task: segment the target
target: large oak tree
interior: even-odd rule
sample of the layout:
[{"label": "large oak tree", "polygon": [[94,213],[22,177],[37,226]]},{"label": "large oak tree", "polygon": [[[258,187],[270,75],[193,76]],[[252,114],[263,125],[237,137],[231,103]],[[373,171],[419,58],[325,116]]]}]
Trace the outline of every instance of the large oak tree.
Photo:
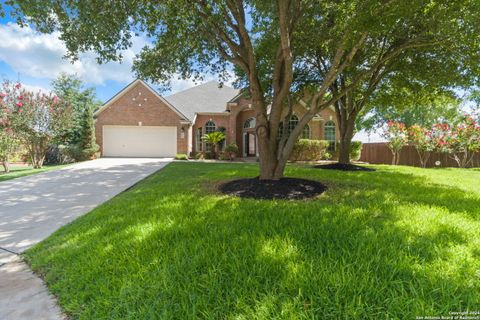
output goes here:
[{"label": "large oak tree", "polygon": [[[8,0],[22,23],[32,23],[42,32],[59,31],[68,49],[70,58],[76,58],[79,52],[93,50],[98,53],[100,61],[120,59],[120,50],[130,47],[132,36],[137,32],[145,33],[154,43],[143,49],[134,67],[141,77],[167,84],[172,76],[199,77],[208,72],[225,76],[233,65],[244,74],[257,118],[257,133],[259,146],[261,179],[278,179],[282,177],[285,166],[294,144],[305,125],[323,108],[336,104],[363,81],[383,73],[383,66],[390,58],[414,47],[432,47],[451,36],[450,26],[456,32],[461,31],[461,24],[470,29],[472,14],[465,19],[462,11],[456,8],[465,5],[472,9],[474,1],[461,0],[453,1],[455,8],[451,10],[435,1],[350,0],[340,1],[288,0],[168,0],[160,2],[128,0],[111,2],[103,1]],[[300,120],[296,128],[287,135],[279,136],[284,108],[288,107],[292,92],[305,92],[308,111]],[[297,76],[307,69],[307,59],[319,50],[322,58],[322,71],[314,82],[303,83]],[[343,81],[341,75],[346,72],[355,76],[351,80]],[[367,57],[368,65],[360,57]],[[375,53],[381,54],[373,57],[367,55]]]},{"label": "large oak tree", "polygon": [[[480,30],[479,18],[480,8],[478,1],[451,1],[447,3],[434,1],[392,1],[388,3],[379,2],[371,8],[376,14],[374,19],[362,21],[368,27],[356,26],[354,30],[364,30],[357,44],[355,53],[345,68],[338,70],[333,80],[327,82],[339,45],[335,42],[342,41],[342,32],[336,41],[333,36],[324,36],[332,31],[332,21],[344,20],[343,15],[356,16],[363,3],[359,2],[341,11],[336,8],[329,13],[327,23],[316,22],[313,28],[319,31],[318,36],[308,34],[296,51],[299,57],[296,69],[298,86],[318,88],[328,84],[327,92],[333,97],[340,137],[339,152],[339,163],[350,163],[350,144],[354,133],[355,123],[373,108],[388,105],[395,109],[435,94],[446,97],[454,95],[454,89],[469,87],[478,81]],[[317,39],[312,43],[307,43],[308,39]],[[422,106],[428,109],[428,103]]]}]

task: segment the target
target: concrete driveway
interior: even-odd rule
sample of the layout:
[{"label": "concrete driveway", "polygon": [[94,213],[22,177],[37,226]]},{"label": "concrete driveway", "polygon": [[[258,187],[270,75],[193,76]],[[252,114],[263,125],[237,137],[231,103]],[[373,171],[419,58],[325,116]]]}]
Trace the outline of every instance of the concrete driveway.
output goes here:
[{"label": "concrete driveway", "polygon": [[62,317],[57,306],[40,279],[35,276],[21,260],[18,255],[24,251],[47,237],[59,228],[84,214],[168,164],[172,159],[112,158],[103,158],[96,160],[75,164],[59,170],[47,172],[3,182],[0,182],[0,319],[61,319]]}]

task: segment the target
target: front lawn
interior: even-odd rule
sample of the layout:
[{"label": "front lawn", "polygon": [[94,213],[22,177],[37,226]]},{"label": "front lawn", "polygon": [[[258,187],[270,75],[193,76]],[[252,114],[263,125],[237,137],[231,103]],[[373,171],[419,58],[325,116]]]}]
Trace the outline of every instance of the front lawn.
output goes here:
[{"label": "front lawn", "polygon": [[26,257],[34,270],[42,274],[64,310],[74,319],[345,319],[413,319],[417,316],[448,315],[450,311],[480,310],[480,170],[424,169],[375,165],[377,172],[344,172],[289,165],[286,175],[323,181],[329,189],[317,199],[310,201],[277,201],[243,200],[215,193],[215,183],[237,177],[254,177],[258,172],[255,164],[173,163],[136,186],[77,220],[27,252]]},{"label": "front lawn", "polygon": [[[2,171],[0,171],[0,182],[17,178],[30,175],[39,173],[56,169],[58,169],[65,166],[66,165],[54,165],[44,166],[43,168],[39,169],[33,169],[33,167],[29,166],[22,166],[12,165],[9,173],[6,173]],[[1,170],[3,170],[3,167],[0,167]]]}]

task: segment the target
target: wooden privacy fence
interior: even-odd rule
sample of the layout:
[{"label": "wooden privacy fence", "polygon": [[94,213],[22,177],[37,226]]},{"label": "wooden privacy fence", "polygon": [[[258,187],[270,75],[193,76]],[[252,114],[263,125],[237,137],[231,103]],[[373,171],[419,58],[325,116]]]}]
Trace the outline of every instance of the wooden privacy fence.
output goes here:
[{"label": "wooden privacy fence", "polygon": [[[392,164],[392,160],[393,156],[386,143],[363,143],[360,161],[367,162],[373,164]],[[415,166],[419,167],[421,166],[418,154],[414,146],[406,146],[401,150],[399,164],[402,165]],[[427,167],[436,167],[436,161],[440,161],[440,167],[458,167],[458,166],[455,160],[451,159],[449,155],[445,153],[441,153],[433,152],[430,157],[427,163]],[[473,164],[474,167],[480,167],[480,152],[474,155]]]}]

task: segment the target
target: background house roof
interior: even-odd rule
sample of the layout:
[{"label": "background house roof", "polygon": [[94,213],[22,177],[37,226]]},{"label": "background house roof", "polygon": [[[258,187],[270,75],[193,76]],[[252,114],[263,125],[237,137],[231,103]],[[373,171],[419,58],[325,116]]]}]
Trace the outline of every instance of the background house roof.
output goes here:
[{"label": "background house roof", "polygon": [[212,81],[193,87],[169,96],[165,97],[165,99],[189,119],[192,121],[196,113],[218,113],[226,111],[227,103],[239,94],[240,90],[229,87],[225,85],[219,88],[220,84],[216,81]]}]

